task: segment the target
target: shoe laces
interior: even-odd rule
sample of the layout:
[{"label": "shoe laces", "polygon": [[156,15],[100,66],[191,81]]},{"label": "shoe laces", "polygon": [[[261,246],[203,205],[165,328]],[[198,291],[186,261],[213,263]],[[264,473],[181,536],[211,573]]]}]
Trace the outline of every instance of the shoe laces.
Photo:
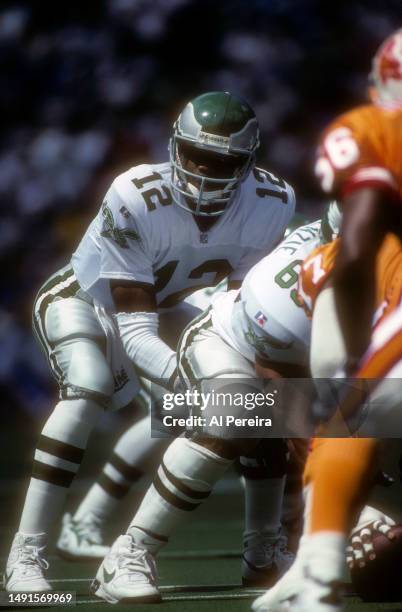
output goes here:
[{"label": "shoe laces", "polygon": [[146,549],[137,548],[133,542],[129,550],[125,549],[119,560],[119,568],[126,568],[131,571],[135,572],[139,572],[147,576],[152,581],[154,581],[156,577],[156,565],[152,556]]},{"label": "shoe laces", "polygon": [[46,570],[49,568],[49,564],[46,559],[39,554],[46,548],[44,547],[39,548],[35,546],[22,546],[21,549],[19,561],[26,567],[26,570],[30,570],[31,574],[39,572],[42,573],[42,570]]}]

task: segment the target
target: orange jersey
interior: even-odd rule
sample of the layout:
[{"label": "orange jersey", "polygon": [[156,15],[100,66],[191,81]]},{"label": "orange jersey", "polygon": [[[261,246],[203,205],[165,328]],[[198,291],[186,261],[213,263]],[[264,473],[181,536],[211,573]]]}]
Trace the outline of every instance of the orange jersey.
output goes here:
[{"label": "orange jersey", "polygon": [[[402,288],[402,247],[400,241],[392,234],[388,234],[385,239],[378,253],[376,264],[376,308],[381,309],[380,316],[394,309],[399,302]],[[299,277],[298,296],[308,315],[311,316],[317,296],[329,278],[333,270],[341,239],[338,239],[330,243],[317,247],[306,259],[303,263]]]},{"label": "orange jersey", "polygon": [[387,189],[402,207],[402,109],[388,109],[372,104],[353,109],[336,119],[322,135],[314,170],[324,192],[335,197],[340,197],[355,189],[366,186]]}]

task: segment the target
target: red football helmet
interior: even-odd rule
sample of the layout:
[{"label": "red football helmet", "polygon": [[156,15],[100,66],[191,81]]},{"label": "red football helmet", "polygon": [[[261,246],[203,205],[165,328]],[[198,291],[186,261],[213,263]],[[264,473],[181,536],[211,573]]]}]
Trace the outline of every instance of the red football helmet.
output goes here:
[{"label": "red football helmet", "polygon": [[402,106],[402,29],[399,29],[385,40],[380,47],[374,57],[371,75],[372,84],[375,88],[373,94],[374,101],[385,106],[396,107]]}]

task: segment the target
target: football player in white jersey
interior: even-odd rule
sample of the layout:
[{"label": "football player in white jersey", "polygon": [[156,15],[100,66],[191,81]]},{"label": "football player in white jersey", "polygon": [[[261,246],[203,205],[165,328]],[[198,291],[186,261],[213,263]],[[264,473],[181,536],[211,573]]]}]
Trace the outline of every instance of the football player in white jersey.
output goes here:
[{"label": "football player in white jersey", "polygon": [[[209,308],[187,326],[181,337],[178,348],[179,371],[183,382],[203,394],[217,389],[217,381],[221,378],[226,385],[228,378],[247,382],[254,391],[263,390],[263,381],[256,380],[255,363],[268,364],[283,375],[291,370],[293,376],[306,374],[311,323],[296,299],[296,287],[299,270],[303,260],[322,240],[321,222],[317,221],[296,230],[269,255],[256,264],[246,275],[241,288],[217,295]],[[253,437],[248,439],[228,437],[224,429],[207,425],[202,431],[189,431],[188,436],[175,439],[166,451],[154,481],[147,492],[125,535],[119,536],[99,568],[91,591],[101,598],[112,603],[119,602],[158,601],[160,597],[155,581],[155,565],[154,556],[166,543],[177,526],[208,497],[214,485],[235,459],[254,450],[257,442]],[[277,478],[276,489],[270,492],[280,501],[266,508],[267,514],[258,526],[246,521],[245,540],[278,537],[284,480]],[[257,564],[249,564],[246,545],[243,572],[245,578],[265,569],[269,560],[262,556]],[[208,405],[203,415],[208,424],[211,415]],[[268,506],[264,490],[261,497],[261,506]],[[285,565],[279,572],[287,570]]]},{"label": "football player in white jersey", "polygon": [[[69,513],[64,514],[62,528],[57,544],[58,554],[72,561],[79,561],[104,557],[109,548],[105,544],[104,532],[107,524],[134,484],[139,482],[145,475],[156,469],[168,444],[165,440],[149,436],[151,414],[144,418],[130,426],[119,439],[100,476],[90,489],[79,505],[73,516]],[[248,514],[257,517],[264,514],[262,508],[254,502],[256,485],[261,493],[265,487],[271,491],[278,474],[286,462],[286,482],[282,521],[291,543],[296,544],[299,536],[302,515],[301,472],[293,461],[279,461],[278,455],[283,457],[283,451],[276,454],[274,470],[271,463],[264,455],[263,464],[242,457],[239,468],[245,483],[245,503]],[[178,338],[177,332],[181,332],[184,327],[183,320],[190,319],[198,314],[197,307],[201,312],[207,308],[216,293],[227,289],[227,278],[217,285],[196,291],[179,303],[180,314],[177,307],[166,312],[160,312],[159,321],[159,335],[166,340],[164,329],[169,328],[168,344],[174,348]],[[303,214],[295,213],[285,231],[285,238],[296,228],[309,222]],[[243,581],[267,585],[267,574],[260,571],[255,581],[243,575]],[[143,389],[140,397],[145,403],[150,404]],[[271,545],[279,546],[276,537]],[[195,309],[188,308],[187,304],[191,304]],[[271,497],[266,491],[266,497]],[[261,549],[260,542],[257,549]]]},{"label": "football player in white jersey", "polygon": [[67,267],[55,274],[40,290],[34,309],[34,326],[60,388],[60,400],[45,424],[36,449],[33,470],[18,531],[13,542],[6,568],[6,588],[10,591],[43,591],[51,588],[43,575],[46,534],[60,512],[68,490],[82,459],[89,435],[104,409],[117,408],[129,402],[138,390],[132,364],[148,379],[160,381],[172,390],[177,382],[176,353],[158,335],[158,311],[172,307],[196,289],[218,283],[221,278],[228,276],[230,286],[241,281],[249,269],[279,242],[294,211],[294,192],[283,180],[255,167],[255,153],[259,143],[258,123],[253,111],[246,102],[227,92],[210,92],[197,97],[186,106],[176,122],[169,148],[171,161],[156,165],[139,165],[118,176],[113,182],[97,215],[89,227]]}]

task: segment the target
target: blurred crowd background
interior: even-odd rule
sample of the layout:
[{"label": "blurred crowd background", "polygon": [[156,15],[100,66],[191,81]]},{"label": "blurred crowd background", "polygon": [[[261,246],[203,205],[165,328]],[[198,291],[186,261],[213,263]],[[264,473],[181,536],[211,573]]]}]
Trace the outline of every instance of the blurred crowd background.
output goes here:
[{"label": "blurred crowd background", "polygon": [[258,163],[280,174],[295,186],[300,211],[317,218],[322,202],[312,174],[312,161],[318,134],[325,124],[341,111],[365,100],[371,58],[382,39],[401,25],[401,0],[373,0],[358,2],[307,0],[95,0],[50,2],[46,0],[12,2],[2,1],[0,5],[0,200],[0,251],[2,273],[0,311],[0,383],[2,424],[14,417],[28,424],[49,412],[55,392],[45,360],[31,335],[30,314],[34,294],[50,273],[68,261],[90,219],[94,216],[113,177],[131,166],[145,161],[158,162],[167,160],[167,146],[173,120],[187,100],[207,90],[229,90],[246,98],[254,108],[261,124],[262,142]]}]

